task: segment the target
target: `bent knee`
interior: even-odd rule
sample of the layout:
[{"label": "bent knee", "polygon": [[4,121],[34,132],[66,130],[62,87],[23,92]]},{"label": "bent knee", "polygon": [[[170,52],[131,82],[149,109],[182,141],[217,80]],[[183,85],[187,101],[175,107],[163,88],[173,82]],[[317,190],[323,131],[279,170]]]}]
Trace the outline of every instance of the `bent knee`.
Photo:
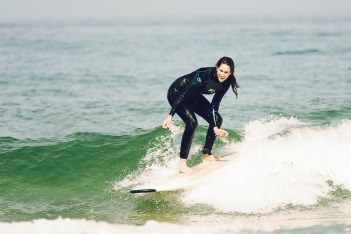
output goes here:
[{"label": "bent knee", "polygon": [[196,121],[190,121],[186,123],[186,128],[196,129],[198,125],[198,122]]}]

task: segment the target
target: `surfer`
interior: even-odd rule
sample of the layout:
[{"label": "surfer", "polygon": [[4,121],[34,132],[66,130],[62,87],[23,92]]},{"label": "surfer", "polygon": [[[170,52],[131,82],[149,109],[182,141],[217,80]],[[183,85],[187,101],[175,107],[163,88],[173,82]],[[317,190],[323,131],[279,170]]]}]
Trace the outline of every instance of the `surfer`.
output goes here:
[{"label": "surfer", "polygon": [[[162,128],[168,128],[176,112],[184,122],[186,127],[181,141],[180,158],[178,169],[180,173],[186,173],[191,171],[186,162],[192,142],[193,136],[198,123],[195,113],[203,118],[210,124],[206,136],[206,142],[202,154],[202,161],[214,161],[215,159],[211,151],[217,135],[227,137],[229,133],[220,128],[222,124],[222,118],[218,112],[220,103],[230,86],[238,98],[237,90],[238,86],[234,73],[234,63],[232,59],[228,57],[222,57],[217,63],[215,67],[207,67],[201,68],[189,74],[183,76],[175,80],[169,88],[167,98],[171,106],[171,109],[167,118],[162,123]],[[214,94],[211,104],[202,94]]]}]

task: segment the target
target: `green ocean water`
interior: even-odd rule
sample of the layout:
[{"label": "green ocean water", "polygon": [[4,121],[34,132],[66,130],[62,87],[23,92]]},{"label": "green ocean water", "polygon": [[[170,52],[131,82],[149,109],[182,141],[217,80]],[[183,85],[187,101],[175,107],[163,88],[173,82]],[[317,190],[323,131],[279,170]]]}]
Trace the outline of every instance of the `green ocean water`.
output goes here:
[{"label": "green ocean water", "polygon": [[[159,139],[161,136],[170,137],[162,128],[159,127],[148,133],[140,133],[134,136],[116,136],[93,133],[77,133],[69,135],[58,141],[48,139],[30,140],[20,140],[8,137],[1,137],[1,143],[2,173],[0,182],[2,194],[1,201],[2,221],[21,221],[41,218],[52,219],[61,216],[71,218],[79,218],[83,217],[96,220],[104,220],[115,223],[134,223],[141,224],[147,220],[133,209],[141,210],[151,216],[156,215],[165,208],[169,211],[169,207],[176,208],[167,201],[145,201],[130,196],[128,188],[115,190],[114,183],[152,164],[152,162],[139,163],[147,153],[147,149],[161,143]],[[194,140],[195,144],[204,140],[206,132],[204,127],[199,138]],[[175,220],[179,219],[182,213],[178,207],[177,212],[172,212]],[[194,158],[190,161],[190,165],[195,165],[199,163],[199,158]],[[241,137],[234,132],[230,132],[234,135]]]},{"label": "green ocean water", "polygon": [[[56,22],[0,22],[0,222],[4,223],[63,218],[105,221],[111,224],[143,225],[151,220],[182,225],[192,224],[198,227],[207,222],[226,225],[236,220],[257,223],[257,230],[265,231],[259,219],[272,223],[276,220],[296,220],[292,227],[281,221],[275,232],[279,233],[285,230],[335,232],[349,228],[348,216],[350,212],[350,183],[348,169],[351,154],[349,137],[351,105],[351,19],[346,17],[322,18],[234,18],[215,20],[194,19],[186,21],[148,21],[142,22],[127,20]],[[212,198],[209,191],[219,191],[214,183],[191,193],[180,192],[137,196],[129,194],[129,190],[137,185],[156,178],[172,170],[178,157],[180,141],[184,125],[177,116],[170,131],[160,127],[170,108],[166,98],[167,89],[173,80],[200,67],[212,66],[224,55],[232,57],[236,65],[236,76],[240,85],[239,98],[229,91],[221,103],[220,112],[224,120],[223,128],[231,134],[227,140],[217,139],[214,153],[220,155],[239,154],[238,165],[232,172],[241,172],[242,177],[218,176],[218,185],[229,188],[219,195],[220,204]],[[201,151],[207,128],[206,122],[200,119],[189,161],[190,167],[200,163]],[[260,181],[268,187],[270,181],[278,186],[273,189],[279,196],[267,189],[258,190]],[[288,187],[297,188],[291,197],[281,192]],[[253,194],[267,199],[256,203],[251,198]],[[312,222],[306,225],[303,221],[309,211]],[[241,193],[248,198],[232,197],[228,195]],[[233,183],[227,186],[226,178],[232,178]],[[268,175],[260,171],[268,165]],[[201,190],[207,197],[194,193]]]}]

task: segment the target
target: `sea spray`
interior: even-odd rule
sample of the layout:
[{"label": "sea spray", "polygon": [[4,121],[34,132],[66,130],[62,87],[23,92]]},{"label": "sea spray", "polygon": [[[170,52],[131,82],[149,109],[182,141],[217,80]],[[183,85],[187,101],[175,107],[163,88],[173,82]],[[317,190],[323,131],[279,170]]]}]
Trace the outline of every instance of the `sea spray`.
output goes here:
[{"label": "sea spray", "polygon": [[158,136],[153,139],[149,139],[149,146],[146,155],[142,158],[138,164],[139,169],[130,174],[124,179],[116,183],[115,189],[119,189],[133,185],[142,184],[146,184],[160,177],[165,177],[177,173],[177,164],[178,156],[177,158],[175,147],[172,147],[172,145],[180,145],[179,136],[182,132],[181,128],[171,123],[170,128],[171,134],[163,135]]},{"label": "sea spray", "polygon": [[328,182],[328,180],[351,191],[351,121],[347,120],[325,127],[307,126],[296,119],[282,118],[266,122],[262,121],[255,121],[248,124],[245,128],[245,140],[235,144],[238,154],[238,158],[225,168],[208,178],[206,182],[188,191],[184,197],[183,201],[190,204],[199,203],[209,204],[221,211],[227,212],[260,213],[270,212],[286,205],[315,205],[321,197],[327,198],[334,189]]}]

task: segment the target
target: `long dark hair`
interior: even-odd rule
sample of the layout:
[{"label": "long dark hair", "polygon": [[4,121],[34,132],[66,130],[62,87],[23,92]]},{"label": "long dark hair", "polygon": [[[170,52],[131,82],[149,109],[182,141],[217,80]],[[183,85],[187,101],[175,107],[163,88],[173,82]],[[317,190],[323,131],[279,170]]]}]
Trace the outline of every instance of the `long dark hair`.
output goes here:
[{"label": "long dark hair", "polygon": [[223,64],[228,65],[230,67],[231,75],[229,77],[231,83],[232,89],[236,96],[236,98],[238,98],[238,94],[237,89],[240,88],[239,84],[238,84],[234,75],[235,66],[233,60],[229,57],[223,57],[217,62],[216,67],[220,67]]}]

